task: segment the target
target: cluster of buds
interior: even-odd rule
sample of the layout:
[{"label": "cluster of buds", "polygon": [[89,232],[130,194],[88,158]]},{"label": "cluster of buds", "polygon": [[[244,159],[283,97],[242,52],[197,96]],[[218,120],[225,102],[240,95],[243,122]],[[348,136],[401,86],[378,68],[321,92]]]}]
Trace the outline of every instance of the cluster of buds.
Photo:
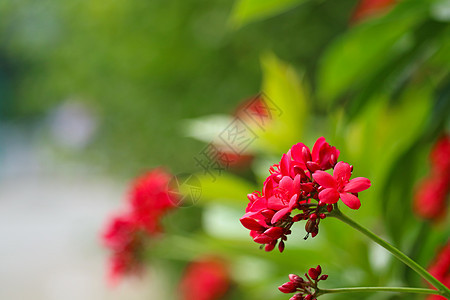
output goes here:
[{"label": "cluster of buds", "polygon": [[103,244],[111,251],[109,266],[109,279],[114,285],[123,275],[138,273],[142,270],[142,261],[141,257],[144,250],[145,239],[149,237],[154,237],[162,232],[160,221],[163,216],[176,207],[176,194],[169,190],[169,182],[172,177],[169,173],[161,169],[155,169],[137,178],[132,184],[128,200],[128,206],[126,210],[120,214],[110,219],[102,235]]},{"label": "cluster of buds", "polygon": [[289,274],[289,281],[278,287],[279,290],[284,293],[297,293],[290,298],[290,300],[315,300],[317,296],[319,291],[318,284],[319,281],[328,279],[328,275],[321,275],[322,271],[321,266],[319,265],[315,268],[310,268],[307,273],[304,274],[306,279],[294,274]]},{"label": "cluster of buds", "polygon": [[[338,161],[340,151],[326,142],[322,136],[315,143],[312,151],[302,143],[295,144],[287,153],[283,155],[280,162],[269,169],[270,174],[264,183],[262,192],[257,191],[248,195],[249,202],[244,215],[240,220],[243,226],[250,230],[250,236],[267,251],[273,250],[279,241],[278,248],[281,253],[284,249],[286,240],[291,231],[292,223],[305,220],[306,239],[310,234],[313,238],[318,234],[320,221],[325,218],[333,209],[333,205],[341,199],[344,204],[353,209],[358,209],[361,204],[358,198],[358,193],[369,188],[371,184],[367,178],[360,177],[350,180],[353,169],[348,163]],[[333,176],[325,171],[333,169]],[[295,209],[297,214],[290,216]]]}]

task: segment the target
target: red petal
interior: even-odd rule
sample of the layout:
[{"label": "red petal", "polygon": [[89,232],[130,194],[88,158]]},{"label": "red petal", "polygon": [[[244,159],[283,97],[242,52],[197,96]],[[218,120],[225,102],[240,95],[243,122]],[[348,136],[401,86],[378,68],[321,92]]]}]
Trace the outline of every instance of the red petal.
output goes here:
[{"label": "red petal", "polygon": [[320,170],[313,173],[313,177],[316,182],[320,185],[326,188],[334,188],[334,190],[337,186],[337,183],[335,179],[331,175],[324,171],[320,171]]},{"label": "red petal", "polygon": [[254,219],[248,218],[241,218],[240,221],[242,225],[246,228],[250,230],[261,231],[265,229],[265,228]]},{"label": "red petal", "polygon": [[340,193],[340,197],[344,204],[348,206],[349,208],[354,209],[359,209],[361,205],[360,201],[355,195],[348,193]]},{"label": "red petal", "polygon": [[345,192],[357,193],[363,191],[367,189],[371,186],[371,183],[369,179],[362,177],[358,177],[353,179],[347,184],[346,184],[343,190]]},{"label": "red petal", "polygon": [[334,169],[333,176],[335,179],[336,180],[340,181],[341,180],[347,183],[351,176],[351,169],[349,164],[341,161],[337,163]]},{"label": "red petal", "polygon": [[287,155],[285,154],[284,153],[280,162],[280,170],[282,175],[289,175],[290,157]]},{"label": "red petal", "polygon": [[293,181],[289,176],[285,176],[280,180],[279,187],[281,188],[287,190],[285,191],[290,191],[293,183]]},{"label": "red petal", "polygon": [[280,227],[272,227],[268,229],[263,233],[266,235],[274,239],[278,239],[279,238],[283,235],[284,229]]},{"label": "red petal", "polygon": [[337,190],[333,188],[329,188],[325,189],[319,193],[319,199],[325,203],[329,204],[333,204],[337,202],[339,199],[339,194]]},{"label": "red petal", "polygon": [[268,199],[268,203],[267,208],[278,211],[278,210],[282,209],[286,207],[286,204],[280,199],[275,196],[272,196],[272,197]]},{"label": "red petal", "polygon": [[320,137],[315,143],[312,150],[312,159],[313,161],[317,161],[319,158],[320,149],[322,148],[322,147],[326,142],[324,137]]},{"label": "red petal", "polygon": [[291,149],[291,153],[293,160],[300,162],[305,162],[302,156],[303,148],[306,148],[308,152],[310,151],[308,147],[302,143],[298,143],[294,145],[293,145]]},{"label": "red petal", "polygon": [[271,223],[274,224],[282,218],[288,213],[290,212],[289,206],[280,210],[272,216]]}]

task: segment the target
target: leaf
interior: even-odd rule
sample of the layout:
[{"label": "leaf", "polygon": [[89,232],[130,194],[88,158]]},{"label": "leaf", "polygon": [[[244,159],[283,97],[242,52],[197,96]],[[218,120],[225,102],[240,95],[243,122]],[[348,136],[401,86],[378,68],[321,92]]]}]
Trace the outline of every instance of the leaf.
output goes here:
[{"label": "leaf", "polygon": [[303,128],[308,121],[309,109],[309,99],[307,94],[307,90],[302,83],[301,78],[296,72],[293,67],[285,63],[272,54],[267,54],[262,57],[263,80],[262,89],[268,101],[273,102],[276,106],[279,113],[274,115],[269,125],[259,132],[259,143],[265,148],[274,153],[279,154],[285,151],[302,138]]},{"label": "leaf", "polygon": [[426,18],[428,5],[427,1],[402,1],[390,13],[382,17],[365,22],[353,28],[333,42],[326,51],[321,60],[318,75],[318,87],[319,98],[329,104],[333,102],[345,92],[353,89],[368,78],[373,78],[376,73],[391,62],[392,58],[398,56],[408,45],[402,44],[406,35],[422,22]]},{"label": "leaf", "polygon": [[207,174],[197,174],[201,187],[200,205],[203,202],[209,202],[214,201],[236,205],[244,207],[248,204],[247,194],[252,193],[256,189],[254,185],[243,179],[229,173],[223,173],[213,178]]},{"label": "leaf", "polygon": [[242,26],[253,21],[270,17],[278,14],[290,9],[295,6],[305,1],[306,0],[238,0],[235,5],[232,14],[230,18],[230,22],[233,27],[237,28]]}]

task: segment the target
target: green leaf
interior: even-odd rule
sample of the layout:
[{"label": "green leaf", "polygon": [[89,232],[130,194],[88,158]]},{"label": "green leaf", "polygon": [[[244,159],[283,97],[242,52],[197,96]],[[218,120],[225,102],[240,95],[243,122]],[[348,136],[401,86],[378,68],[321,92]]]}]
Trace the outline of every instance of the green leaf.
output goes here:
[{"label": "green leaf", "polygon": [[351,90],[369,78],[373,78],[376,73],[392,61],[388,58],[396,57],[408,46],[403,43],[408,34],[426,18],[428,11],[428,1],[405,1],[400,3],[388,14],[382,17],[366,22],[354,27],[334,41],[322,57],[318,74],[318,91],[320,99],[328,103],[332,103],[345,92]]},{"label": "green leaf", "polygon": [[214,178],[207,174],[196,174],[196,175],[200,181],[201,187],[201,195],[199,204],[214,201],[245,207],[248,203],[247,194],[252,193],[255,189],[254,185],[244,179],[229,173],[222,173]]},{"label": "green leaf", "polygon": [[235,27],[235,28],[240,27],[248,23],[253,21],[270,17],[276,15],[285,11],[305,1],[306,0],[238,0],[235,4],[230,20],[231,25]]},{"label": "green leaf", "polygon": [[262,89],[267,99],[275,104],[279,113],[274,115],[267,127],[258,132],[259,138],[258,142],[266,149],[274,153],[279,154],[285,151],[302,138],[303,128],[308,121],[309,109],[309,100],[307,90],[302,82],[301,78],[296,72],[293,67],[285,63],[272,54],[267,54],[262,57],[263,80]]}]

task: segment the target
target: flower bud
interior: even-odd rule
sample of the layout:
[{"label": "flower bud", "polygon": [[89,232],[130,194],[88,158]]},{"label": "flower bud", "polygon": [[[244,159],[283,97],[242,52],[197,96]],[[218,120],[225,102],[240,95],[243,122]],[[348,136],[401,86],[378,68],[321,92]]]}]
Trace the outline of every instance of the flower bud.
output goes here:
[{"label": "flower bud", "polygon": [[320,219],[325,219],[326,217],[327,216],[323,213],[322,213],[319,215]]},{"label": "flower bud", "polygon": [[309,294],[305,296],[304,299],[305,300],[313,300],[313,298],[311,294]]},{"label": "flower bud", "polygon": [[278,246],[278,248],[281,254],[284,250],[285,248],[285,243],[282,241],[281,240]]},{"label": "flower bud", "polygon": [[333,206],[334,205],[330,204],[328,205],[327,206],[327,211],[330,212],[333,210]]},{"label": "flower bud", "polygon": [[277,243],[277,240],[273,240],[273,241],[265,245],[265,251],[268,252],[272,251],[275,247]]},{"label": "flower bud", "polygon": [[308,270],[308,274],[313,280],[317,280],[320,274],[321,270],[317,270],[316,268],[311,268]]},{"label": "flower bud", "polygon": [[294,283],[292,282],[287,282],[282,285],[278,287],[279,290],[284,293],[292,293],[296,291],[296,287]]},{"label": "flower bud", "polygon": [[313,221],[317,219],[317,214],[313,213],[309,216],[309,219]]},{"label": "flower bud", "polygon": [[305,227],[306,232],[311,233],[315,230],[315,224],[316,226],[315,220],[312,220],[310,219],[306,222]]},{"label": "flower bud", "polygon": [[328,277],[328,275],[322,275],[319,280],[326,280]]}]

